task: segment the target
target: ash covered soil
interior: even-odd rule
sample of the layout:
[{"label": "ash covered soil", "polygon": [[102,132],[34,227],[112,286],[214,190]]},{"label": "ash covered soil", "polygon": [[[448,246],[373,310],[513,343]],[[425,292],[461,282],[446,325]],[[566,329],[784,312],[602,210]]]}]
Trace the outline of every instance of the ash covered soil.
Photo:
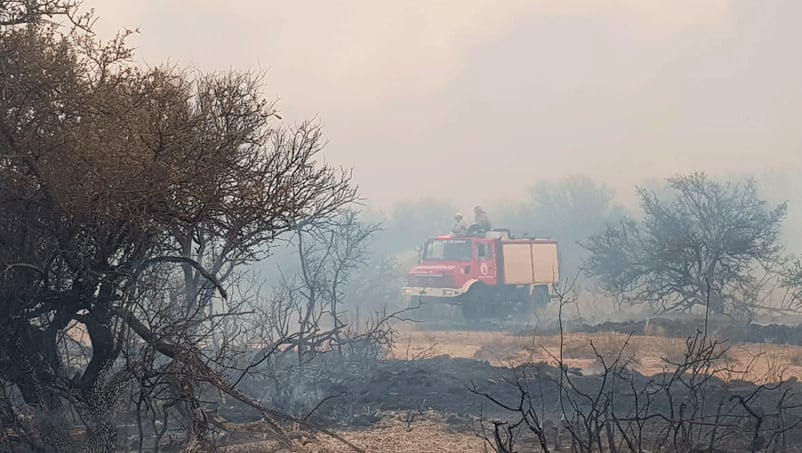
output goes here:
[{"label": "ash covered soil", "polygon": [[[433,331],[421,330],[400,332],[393,359],[381,361],[330,386],[327,394],[342,396],[330,400],[319,408],[315,419],[330,426],[353,427],[367,426],[378,419],[368,415],[381,411],[433,411],[450,415],[451,424],[463,424],[483,415],[487,418],[507,418],[511,414],[480,394],[487,394],[510,406],[517,406],[521,394],[515,383],[526,377],[528,390],[547,417],[560,418],[559,391],[560,368],[556,367],[560,349],[560,336],[545,334],[462,331]],[[628,376],[634,386],[641,388],[652,382],[662,382],[673,370],[671,363],[681,362],[686,350],[684,331],[693,336],[693,327],[682,323],[672,335],[661,336],[624,334],[611,330],[571,333],[562,337],[563,363],[573,383],[579,390],[592,394],[601,382],[603,369],[592,347],[610,362],[620,353],[627,360]],[[722,358],[736,373],[729,375],[731,379],[712,378],[711,390],[752,392],[758,385],[782,381],[794,392],[802,393],[802,346],[733,341],[721,336],[727,351]],[[657,411],[671,411],[668,401],[658,399],[654,402]],[[684,398],[682,391],[675,391],[674,399]],[[623,396],[620,401],[623,408],[629,403]]]},{"label": "ash covered soil", "polygon": [[[635,323],[577,327],[563,336],[547,330],[512,329],[508,332],[472,330],[437,330],[411,327],[399,332],[392,357],[353,369],[351,373],[318,384],[318,398],[329,396],[308,419],[314,423],[340,433],[371,451],[482,451],[482,441],[477,435],[481,420],[514,420],[515,415],[480,394],[492,395],[497,401],[515,407],[522,397],[516,383],[524,382],[545,422],[554,425],[561,417],[559,394],[560,370],[556,366],[562,340],[563,362],[577,391],[593,395],[603,382],[603,369],[595,352],[605,357],[620,355],[627,359],[626,384],[642,389],[671,377],[671,362],[681,360],[686,348],[686,335],[692,335],[697,326],[686,322],[656,322],[652,321],[649,326]],[[706,393],[712,397],[723,394],[733,410],[739,410],[736,394],[749,397],[749,405],[763,414],[776,412],[778,395],[785,393],[789,410],[787,423],[802,423],[802,347],[763,337],[776,343],[734,341],[726,337],[727,332],[738,332],[751,338],[760,338],[754,331],[714,329],[712,334],[724,339],[727,350],[722,359],[732,370],[749,370],[739,374],[718,375],[707,382]],[[675,386],[671,394],[672,402],[663,393],[654,396],[650,410],[655,413],[668,413],[690,395],[682,386]],[[634,406],[631,394],[622,386],[622,391],[612,408],[625,416]],[[788,447],[783,451],[802,451],[802,425],[786,434],[798,447]],[[317,436],[328,447],[314,451],[349,451],[336,443]],[[413,442],[410,434],[416,430],[439,440]],[[228,410],[239,412],[240,419],[252,417],[247,410],[231,406]],[[752,397],[760,385],[768,385],[771,389]],[[749,443],[750,430],[744,428],[742,441]],[[720,451],[740,451],[735,447]],[[769,332],[784,332],[781,328]]]}]

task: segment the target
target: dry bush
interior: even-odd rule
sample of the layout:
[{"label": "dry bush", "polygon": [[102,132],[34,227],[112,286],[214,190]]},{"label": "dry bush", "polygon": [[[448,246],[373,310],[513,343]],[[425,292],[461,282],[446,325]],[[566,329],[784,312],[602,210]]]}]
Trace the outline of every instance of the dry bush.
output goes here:
[{"label": "dry bush", "polygon": [[[517,452],[520,443],[543,452],[569,450],[573,452],[712,451],[756,451],[777,452],[792,451],[801,439],[797,434],[802,423],[802,391],[795,381],[782,381],[782,372],[787,361],[782,350],[762,355],[740,368],[728,356],[727,344],[707,336],[706,329],[686,338],[682,349],[665,354],[663,360],[664,372],[649,378],[632,370],[632,357],[626,353],[632,336],[625,337],[623,344],[614,336],[603,337],[590,347],[601,370],[598,376],[586,377],[566,366],[564,346],[576,343],[567,336],[561,335],[559,352],[552,357],[559,370],[556,377],[536,366],[521,366],[507,382],[518,390],[520,398],[517,402],[503,401],[474,387],[473,392],[512,414],[514,418],[503,420],[481,420],[477,434],[497,453]],[[765,371],[762,382],[754,383],[745,380],[756,371],[759,360],[763,360]],[[559,392],[556,408],[546,407],[549,396]],[[567,303],[560,294],[560,304]]]}]

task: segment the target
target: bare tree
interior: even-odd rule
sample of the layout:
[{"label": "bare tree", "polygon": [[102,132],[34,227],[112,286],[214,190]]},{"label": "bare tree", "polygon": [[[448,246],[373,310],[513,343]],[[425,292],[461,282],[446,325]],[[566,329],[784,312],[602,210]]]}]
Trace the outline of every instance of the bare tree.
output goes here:
[{"label": "bare tree", "polygon": [[575,175],[562,178],[555,181],[541,181],[528,189],[529,201],[520,206],[520,211],[510,219],[511,226],[518,230],[540,236],[554,237],[560,244],[561,265],[565,273],[573,275],[579,270],[588,252],[579,245],[579,241],[584,240],[610,223],[618,221],[624,214],[624,210],[615,200],[613,190],[585,175]]},{"label": "bare tree", "polygon": [[708,285],[711,290],[710,308],[713,313],[749,316],[755,307],[761,287],[782,260],[781,247],[778,241],[781,223],[786,213],[786,203],[771,207],[759,197],[752,182],[724,183],[712,180],[705,173],[669,178],[668,182],[675,195],[672,199],[661,199],[649,190],[638,189],[644,216],[640,222],[627,218],[588,239],[584,245],[591,253],[586,266],[589,274],[598,278],[607,293],[632,303],[657,303],[663,310],[686,309],[705,305]]},{"label": "bare tree", "polygon": [[354,210],[346,209],[326,222],[316,222],[300,226],[289,239],[289,245],[296,249],[295,272],[282,268],[282,281],[263,302],[256,299],[256,316],[249,318],[250,343],[263,345],[247,366],[245,384],[270,389],[267,396],[273,406],[281,408],[297,416],[306,418],[323,402],[334,395],[325,393],[332,383],[354,377],[354,370],[369,364],[392,346],[392,327],[389,322],[398,314],[384,311],[366,315],[362,321],[354,316],[355,299],[347,297],[346,287],[367,264],[367,241],[379,228],[377,224],[362,223]]},{"label": "bare tree", "polygon": [[87,13],[81,14],[77,11],[82,2],[74,0],[0,0],[0,27],[6,28],[34,24],[57,23],[56,18],[65,18],[74,25],[87,29],[91,23],[92,15]]},{"label": "bare tree", "polygon": [[781,285],[790,292],[790,309],[797,311],[802,304],[802,258],[797,257],[790,260],[781,272]]},{"label": "bare tree", "polygon": [[366,244],[368,237],[380,230],[378,225],[363,225],[358,220],[356,211],[347,211],[330,223],[322,225],[317,224],[299,228],[293,240],[296,241],[301,272],[300,276],[301,282],[300,287],[294,290],[304,297],[306,309],[301,314],[300,332],[308,331],[309,323],[319,324],[324,316],[328,317],[335,336],[339,336],[339,330],[345,325],[339,311],[343,296],[343,292],[352,272],[357,268],[364,265],[368,255]]}]

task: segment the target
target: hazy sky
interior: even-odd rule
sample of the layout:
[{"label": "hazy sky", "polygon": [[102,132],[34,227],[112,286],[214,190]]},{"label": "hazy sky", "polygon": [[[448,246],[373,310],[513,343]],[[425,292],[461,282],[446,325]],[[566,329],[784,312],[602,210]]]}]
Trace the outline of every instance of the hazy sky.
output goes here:
[{"label": "hazy sky", "polygon": [[432,196],[446,199],[465,209],[501,199],[524,197],[528,186],[542,179],[583,172],[611,184],[625,198],[643,180],[697,169],[719,174],[777,169],[802,171],[802,55],[801,0],[704,0],[400,1],[334,1],[86,0],[100,18],[96,28],[105,36],[122,27],[140,28],[141,34],[132,39],[140,61],[149,65],[169,61],[211,70],[260,68],[268,71],[266,96],[277,99],[286,122],[316,117],[324,124],[328,141],[327,161],[353,167],[363,194],[378,207],[403,199]]}]

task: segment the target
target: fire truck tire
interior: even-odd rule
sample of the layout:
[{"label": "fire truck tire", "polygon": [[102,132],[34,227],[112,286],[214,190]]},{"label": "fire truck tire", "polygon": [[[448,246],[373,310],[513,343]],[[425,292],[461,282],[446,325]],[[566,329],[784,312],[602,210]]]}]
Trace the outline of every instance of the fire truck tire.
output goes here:
[{"label": "fire truck tire", "polygon": [[548,286],[543,285],[534,287],[532,296],[532,300],[533,306],[535,310],[540,310],[546,307],[549,303],[551,299],[551,296],[549,292]]},{"label": "fire truck tire", "polygon": [[484,290],[483,285],[476,283],[463,295],[462,310],[463,317],[468,321],[475,321],[481,319],[483,299]]},{"label": "fire truck tire", "polygon": [[418,296],[414,297],[410,297],[408,303],[408,308],[415,309],[418,316],[424,319],[431,319],[433,315],[433,307],[434,303],[433,298],[424,296],[423,297]]}]

